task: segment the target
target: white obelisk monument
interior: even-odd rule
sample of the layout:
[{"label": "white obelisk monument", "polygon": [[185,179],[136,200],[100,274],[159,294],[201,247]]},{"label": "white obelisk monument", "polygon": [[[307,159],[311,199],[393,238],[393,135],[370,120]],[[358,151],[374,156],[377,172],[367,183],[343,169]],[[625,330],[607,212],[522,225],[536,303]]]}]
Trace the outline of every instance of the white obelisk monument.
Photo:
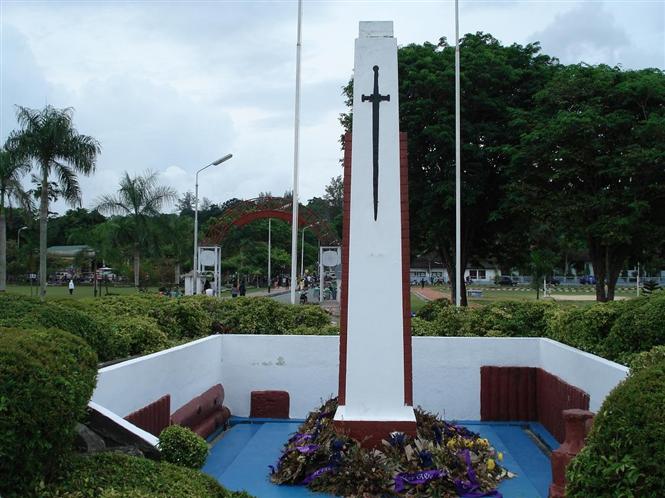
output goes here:
[{"label": "white obelisk monument", "polygon": [[375,446],[392,431],[399,431],[414,434],[416,428],[412,400],[410,313],[408,279],[408,183],[406,171],[406,151],[399,132],[397,47],[392,22],[360,22],[359,38],[355,42],[353,121],[352,140],[347,135],[345,155],[345,192],[343,254],[343,277],[340,351],[339,406],[334,418],[336,429]]}]

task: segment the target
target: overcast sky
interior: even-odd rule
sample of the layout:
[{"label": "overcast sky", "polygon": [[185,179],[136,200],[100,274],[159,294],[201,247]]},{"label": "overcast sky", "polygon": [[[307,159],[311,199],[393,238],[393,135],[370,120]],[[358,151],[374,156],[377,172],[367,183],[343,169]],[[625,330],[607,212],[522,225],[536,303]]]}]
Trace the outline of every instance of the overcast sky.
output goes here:
[{"label": "overcast sky", "polygon": [[[145,1],[141,2],[63,1],[36,2],[0,0],[1,28],[1,73],[0,138],[3,142],[16,125],[14,104],[35,108],[49,105],[74,108],[77,131],[96,137],[103,147],[95,175],[81,179],[84,207],[91,207],[100,194],[114,192],[123,171],[138,173],[148,169],[160,172],[161,180],[182,192],[194,189],[194,171],[230,151],[234,157],[222,166],[206,170],[200,177],[200,195],[219,203],[231,197],[250,198],[265,190],[279,196],[292,186],[294,105],[297,1]],[[398,44],[436,42],[442,35],[454,41],[453,1],[303,1],[303,28],[301,155],[301,200],[321,195],[331,177],[341,174],[338,115],[345,110],[341,89],[352,73],[353,45],[360,20],[393,20]],[[663,0],[567,1],[460,1],[460,29],[463,33],[481,31],[490,33],[506,44],[540,41],[544,52],[566,63],[621,64],[624,68],[665,67],[665,4]]]}]

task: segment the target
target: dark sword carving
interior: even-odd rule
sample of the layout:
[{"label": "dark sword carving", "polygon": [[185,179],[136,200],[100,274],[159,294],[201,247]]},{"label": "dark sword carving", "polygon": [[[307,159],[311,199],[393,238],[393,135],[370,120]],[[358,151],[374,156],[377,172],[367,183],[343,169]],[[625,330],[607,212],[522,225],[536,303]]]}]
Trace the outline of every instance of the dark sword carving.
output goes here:
[{"label": "dark sword carving", "polygon": [[361,100],[363,102],[368,101],[372,103],[372,130],[373,152],[373,194],[374,220],[377,221],[378,197],[379,156],[379,106],[381,101],[390,101],[390,95],[380,95],[378,87],[378,80],[379,66],[373,66],[374,76],[373,94],[369,95],[362,95]]}]

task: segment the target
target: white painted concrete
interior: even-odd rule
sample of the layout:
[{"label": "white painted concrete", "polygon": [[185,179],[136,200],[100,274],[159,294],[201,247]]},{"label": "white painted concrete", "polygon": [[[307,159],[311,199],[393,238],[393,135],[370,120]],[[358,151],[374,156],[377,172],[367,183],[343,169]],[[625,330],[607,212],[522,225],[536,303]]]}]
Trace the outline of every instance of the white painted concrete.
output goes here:
[{"label": "white painted concrete", "polygon": [[480,367],[485,366],[514,366],[539,367],[539,338],[531,338],[427,337],[413,337],[414,379],[414,405],[419,405],[426,409],[440,414],[448,419],[473,420],[480,420]]},{"label": "white painted concrete", "polygon": [[171,413],[221,380],[221,336],[211,336],[190,343],[100,369],[98,373],[97,386],[93,394],[92,401],[110,410],[123,417],[167,394],[171,394]]},{"label": "white painted concrete", "polygon": [[[392,22],[360,22],[359,37],[355,42],[353,126],[350,214],[346,384],[346,407],[338,413],[348,420],[414,420],[413,411],[404,410],[404,360],[402,320],[402,278],[400,184],[400,156],[398,98],[397,42],[393,35]],[[379,101],[378,166],[378,208],[376,218],[374,214],[373,171],[373,103],[362,98],[373,94],[375,74],[378,74],[378,91],[381,96],[389,96],[389,101]]]},{"label": "white painted concrete", "polygon": [[222,383],[225,389],[225,404],[230,408],[232,415],[249,416],[251,390],[283,390],[290,393],[290,417],[301,418],[323,401],[338,394],[338,357],[339,336],[286,336],[264,335],[224,335],[222,347]]},{"label": "white painted concrete", "polygon": [[89,406],[98,412],[117,423],[119,425],[151,445],[157,447],[159,441],[158,438],[136,426],[105,407],[91,401],[90,400]]},{"label": "white painted concrete", "polygon": [[[122,417],[168,393],[172,395],[172,412],[214,384],[221,383],[225,390],[225,403],[236,416],[249,416],[251,390],[284,390],[290,393],[292,418],[303,418],[323,401],[337,394],[339,336],[225,335],[209,337],[158,353],[101,369],[92,401]],[[590,396],[590,409],[597,412],[607,394],[629,373],[626,367],[547,339],[535,338],[413,337],[414,404],[438,413],[449,419],[463,419],[476,420],[480,418],[480,366],[516,366],[539,367],[586,391]]]},{"label": "white painted concrete", "polygon": [[590,410],[597,412],[608,393],[629,374],[629,369],[622,365],[579,350],[550,339],[542,338],[540,342],[540,364],[541,368],[588,393],[590,397]]}]

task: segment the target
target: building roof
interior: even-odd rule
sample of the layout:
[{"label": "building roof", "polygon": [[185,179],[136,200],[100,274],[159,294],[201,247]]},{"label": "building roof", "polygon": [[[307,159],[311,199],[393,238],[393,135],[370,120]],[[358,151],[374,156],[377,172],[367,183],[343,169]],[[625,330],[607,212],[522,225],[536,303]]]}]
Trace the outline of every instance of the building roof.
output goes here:
[{"label": "building roof", "polygon": [[93,248],[87,245],[63,245],[59,246],[51,246],[47,248],[47,254],[51,256],[61,257],[66,258],[72,258],[76,257],[79,253],[84,252],[88,255],[94,256],[95,252]]}]

